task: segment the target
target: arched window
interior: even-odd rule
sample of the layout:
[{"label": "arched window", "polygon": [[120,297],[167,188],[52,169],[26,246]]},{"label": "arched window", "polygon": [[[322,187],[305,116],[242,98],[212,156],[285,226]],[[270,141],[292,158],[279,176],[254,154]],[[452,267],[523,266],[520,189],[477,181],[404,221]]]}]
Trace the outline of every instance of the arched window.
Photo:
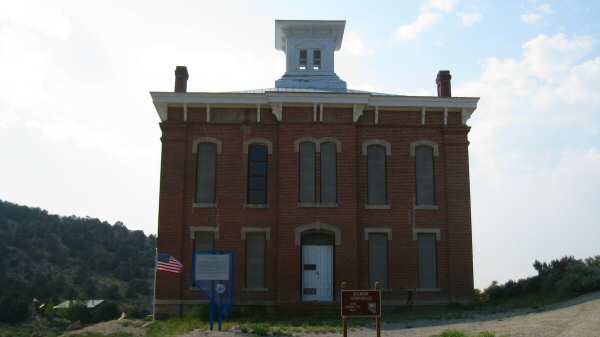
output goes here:
[{"label": "arched window", "polygon": [[248,193],[247,198],[248,204],[267,204],[267,187],[268,179],[267,175],[268,167],[268,150],[267,146],[260,144],[253,144],[249,146],[248,155]]},{"label": "arched window", "polygon": [[321,156],[321,199],[320,201],[324,203],[335,203],[337,200],[337,157],[336,159],[337,145],[333,142],[327,142],[320,144]]},{"label": "arched window", "polygon": [[215,192],[216,180],[216,166],[217,144],[210,142],[202,142],[197,144],[197,156],[196,203],[200,203],[211,204],[215,203]]},{"label": "arched window", "polygon": [[434,149],[430,146],[422,145],[420,146],[416,146],[415,150],[416,172],[416,205],[435,205],[435,185],[434,162]]},{"label": "arched window", "polygon": [[386,148],[381,145],[370,145],[367,149],[368,198],[368,205],[383,205],[387,204],[386,168]]},{"label": "arched window", "polygon": [[315,186],[316,182],[315,161],[316,145],[312,142],[302,142],[299,146],[299,202],[315,202]]}]

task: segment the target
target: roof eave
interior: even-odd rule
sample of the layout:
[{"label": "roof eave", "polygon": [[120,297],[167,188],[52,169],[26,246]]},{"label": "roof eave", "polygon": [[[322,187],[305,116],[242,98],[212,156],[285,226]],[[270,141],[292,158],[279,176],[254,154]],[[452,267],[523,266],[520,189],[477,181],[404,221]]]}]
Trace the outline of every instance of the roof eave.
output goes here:
[{"label": "roof eave", "polygon": [[264,93],[201,92],[188,92],[184,93],[168,92],[150,92],[156,109],[162,121],[166,120],[166,110],[168,106],[199,105],[260,105],[283,104],[337,104],[360,105],[367,107],[428,108],[457,109],[464,109],[470,116],[477,107],[479,97],[448,97],[426,96],[378,95],[367,93],[303,92],[282,92],[268,91]]}]

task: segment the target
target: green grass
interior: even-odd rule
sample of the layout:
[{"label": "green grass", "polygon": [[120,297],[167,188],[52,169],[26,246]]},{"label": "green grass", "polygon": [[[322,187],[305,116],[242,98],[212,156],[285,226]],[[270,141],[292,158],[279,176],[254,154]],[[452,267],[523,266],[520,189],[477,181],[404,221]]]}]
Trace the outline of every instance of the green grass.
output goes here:
[{"label": "green grass", "polygon": [[[481,332],[478,334],[473,335],[469,335],[462,331],[458,330],[445,330],[441,333],[442,334],[430,336],[433,337],[497,337],[497,336],[495,333],[487,331]],[[502,336],[498,336],[498,337],[509,337],[509,335],[500,335]]]},{"label": "green grass", "polygon": [[78,334],[74,334],[71,336],[78,337],[133,337],[133,335],[129,333],[123,332],[109,333],[111,334],[105,335],[107,334],[102,334],[95,332],[86,332],[84,333]]}]

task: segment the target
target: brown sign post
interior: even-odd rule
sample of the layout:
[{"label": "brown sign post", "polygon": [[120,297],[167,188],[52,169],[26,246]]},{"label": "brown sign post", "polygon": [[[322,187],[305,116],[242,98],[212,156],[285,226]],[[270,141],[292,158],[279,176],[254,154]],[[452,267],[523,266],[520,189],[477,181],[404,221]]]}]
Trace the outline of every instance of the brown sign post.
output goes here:
[{"label": "brown sign post", "polygon": [[353,317],[373,317],[376,321],[376,329],[377,337],[381,337],[381,292],[379,282],[375,282],[375,290],[346,290],[346,282],[342,282],[341,287],[341,313],[343,325],[343,336],[347,337],[347,319]]}]

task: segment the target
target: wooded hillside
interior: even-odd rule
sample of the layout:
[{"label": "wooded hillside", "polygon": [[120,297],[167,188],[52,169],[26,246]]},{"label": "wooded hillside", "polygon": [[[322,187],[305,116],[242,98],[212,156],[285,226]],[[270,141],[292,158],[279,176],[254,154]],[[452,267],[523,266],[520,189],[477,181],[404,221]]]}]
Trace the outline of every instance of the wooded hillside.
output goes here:
[{"label": "wooded hillside", "polygon": [[0,298],[17,297],[29,301],[34,297],[44,302],[51,299],[55,304],[61,300],[75,298],[98,298],[122,301],[149,301],[152,290],[154,259],[156,239],[153,235],[147,236],[141,231],[130,231],[120,221],[113,225],[95,218],[71,216],[67,217],[49,214],[45,210],[22,206],[0,200]]}]

